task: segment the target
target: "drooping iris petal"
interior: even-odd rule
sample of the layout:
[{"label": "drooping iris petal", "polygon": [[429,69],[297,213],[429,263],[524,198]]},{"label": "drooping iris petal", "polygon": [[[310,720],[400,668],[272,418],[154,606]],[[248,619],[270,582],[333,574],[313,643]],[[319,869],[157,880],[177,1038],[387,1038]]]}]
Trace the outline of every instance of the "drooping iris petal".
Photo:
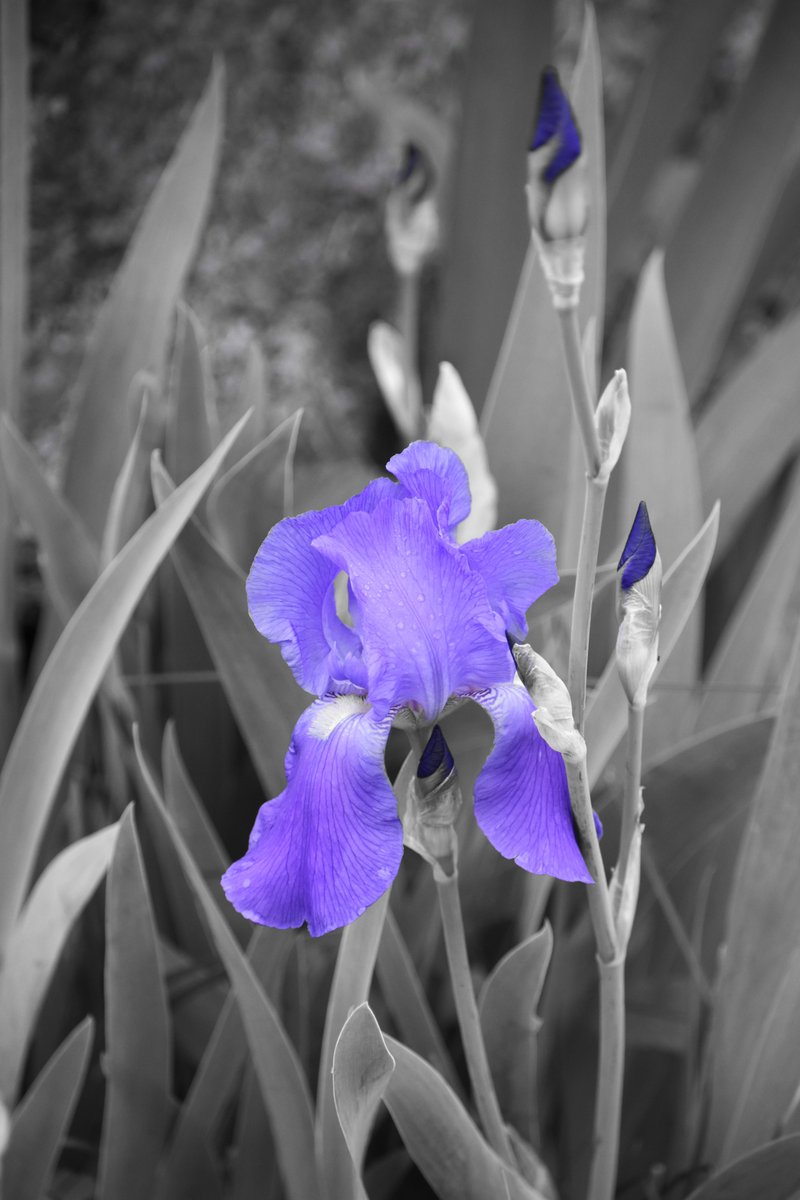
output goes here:
[{"label": "drooping iris petal", "polygon": [[619,561],[618,570],[624,566],[621,582],[622,589],[627,590],[645,577],[655,561],[657,549],[645,501],[640,501],[634,520]]},{"label": "drooping iris petal", "polygon": [[526,610],[547,590],[558,582],[555,542],[549,531],[537,521],[523,519],[464,544],[461,550],[472,567],[482,575],[485,580],[491,606],[502,618],[506,629],[516,638],[524,638],[526,631]]},{"label": "drooping iris petal", "polygon": [[494,746],[476,782],[474,791],[476,820],[486,836],[499,852],[532,873],[549,875],[569,881],[593,882],[575,838],[564,764],[561,756],[546,745],[532,719],[534,706],[525,688],[517,684],[505,684],[471,696],[490,714],[495,727]]},{"label": "drooping iris petal", "polygon": [[554,69],[547,67],[542,74],[540,96],[535,128],[529,150],[535,151],[555,140],[554,153],[543,173],[544,182],[552,183],[571,166],[581,153],[580,137],[568,99],[560,85],[558,74]]},{"label": "drooping iris petal", "polygon": [[449,533],[470,514],[471,502],[468,477],[465,467],[454,452],[431,442],[416,441],[387,463],[387,469],[398,479],[407,495],[425,500],[440,530]]},{"label": "drooping iris petal", "polygon": [[392,715],[377,720],[366,699],[352,695],[326,698],[311,705],[298,721],[287,761],[288,784],[283,793],[261,806],[247,853],[230,867],[221,881],[229,901],[249,920],[279,928],[297,927],[306,922],[313,937],[353,921],[388,888],[399,868],[403,844],[395,797],[384,770],[384,752]]},{"label": "drooping iris petal", "polygon": [[355,654],[357,643],[354,635],[331,614],[333,599],[329,594],[338,569],[312,546],[313,540],[331,529],[350,512],[369,509],[396,489],[389,480],[377,480],[345,504],[285,519],[274,527],[258,551],[247,581],[247,591],[250,615],[259,632],[272,641],[280,643],[283,655],[301,687],[319,696],[350,677],[346,667],[348,657]]},{"label": "drooping iris petal", "polygon": [[327,534],[316,539],[314,545],[347,573],[357,602],[357,630],[361,635],[369,682],[368,694],[379,716],[399,704],[418,704],[431,721],[437,716],[452,693],[466,689],[478,689],[513,678],[514,668],[501,621],[490,607],[483,578],[471,568],[460,550],[441,536],[423,499],[390,500],[367,512],[353,512]]}]

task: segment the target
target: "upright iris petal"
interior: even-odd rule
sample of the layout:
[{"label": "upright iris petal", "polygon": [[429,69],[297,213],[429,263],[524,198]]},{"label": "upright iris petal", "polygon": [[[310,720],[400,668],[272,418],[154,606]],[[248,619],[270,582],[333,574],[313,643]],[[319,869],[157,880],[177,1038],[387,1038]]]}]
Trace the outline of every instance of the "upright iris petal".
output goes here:
[{"label": "upright iris petal", "polygon": [[[495,848],[529,870],[590,881],[573,833],[563,762],[543,741],[532,719],[533,705],[525,689],[514,682],[515,666],[506,635],[524,637],[527,608],[557,580],[553,537],[536,521],[523,521],[459,546],[452,535],[471,509],[465,468],[451,450],[418,441],[387,464],[397,481],[378,480],[346,504],[284,520],[272,530],[257,555],[247,585],[250,612],[260,632],[277,642],[300,684],[322,696],[299,719],[287,758],[287,789],[260,809],[247,853],[227,871],[222,884],[231,902],[251,920],[284,928],[305,923],[314,936],[352,921],[388,887],[398,868],[402,851],[402,829],[383,761],[388,731],[400,710],[411,710],[422,724],[434,724],[450,700],[470,697],[485,708],[495,723],[495,745],[475,785],[475,815]],[[419,783],[435,779],[445,767],[457,776],[441,734],[432,734],[419,767]]]}]

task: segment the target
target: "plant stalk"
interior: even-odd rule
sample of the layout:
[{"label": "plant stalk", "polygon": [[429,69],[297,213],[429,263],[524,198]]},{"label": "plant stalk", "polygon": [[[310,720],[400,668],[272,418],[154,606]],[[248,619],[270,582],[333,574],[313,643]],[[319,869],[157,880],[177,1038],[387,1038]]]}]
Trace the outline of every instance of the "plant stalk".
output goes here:
[{"label": "plant stalk", "polygon": [[572,614],[567,684],[570,695],[576,728],[583,734],[585,715],[588,651],[592,604],[603,515],[608,483],[603,479],[587,476]]},{"label": "plant stalk", "polygon": [[[414,395],[420,396],[419,369],[418,357],[419,348],[420,272],[399,274],[399,310],[398,319],[403,348],[403,366],[406,410],[411,413]],[[425,435],[422,405],[417,403],[415,415],[416,430],[415,437],[421,438]]]},{"label": "plant stalk", "polygon": [[434,871],[445,941],[446,952],[458,1019],[473,1095],[483,1129],[491,1146],[507,1165],[516,1167],[508,1134],[502,1118],[488,1063],[469,966],[458,886],[458,871],[447,874],[440,868]]},{"label": "plant stalk", "polygon": [[595,404],[589,388],[581,345],[577,305],[564,309],[557,309],[564,355],[573,407],[580,432],[585,454],[587,474],[596,477],[601,467],[601,452],[595,422]]},{"label": "plant stalk", "polygon": [[631,847],[640,815],[640,807],[644,714],[644,704],[628,704],[628,724],[626,774],[623,800],[619,855],[617,867],[617,877],[620,888],[624,887],[629,861]]},{"label": "plant stalk", "polygon": [[588,1200],[613,1200],[617,1171],[625,1045],[624,1014],[624,951],[620,951],[614,920],[610,896],[593,816],[587,779],[586,756],[580,762],[565,762],[572,809],[583,851],[596,884],[587,888],[590,913],[596,939],[600,994],[599,1061],[594,1120],[593,1153],[588,1194]]}]

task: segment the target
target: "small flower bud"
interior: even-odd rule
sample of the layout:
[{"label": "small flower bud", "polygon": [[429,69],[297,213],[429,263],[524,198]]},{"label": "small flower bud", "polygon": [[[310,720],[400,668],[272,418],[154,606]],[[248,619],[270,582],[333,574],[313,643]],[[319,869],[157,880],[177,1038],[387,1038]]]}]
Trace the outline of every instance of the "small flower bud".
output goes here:
[{"label": "small flower bud", "polygon": [[446,874],[452,873],[456,856],[456,842],[454,826],[462,801],[461,792],[453,758],[440,727],[435,725],[421,756],[416,775],[410,786],[404,821],[404,841],[435,868],[443,868]]},{"label": "small flower bud", "polygon": [[418,274],[427,260],[436,251],[439,241],[439,220],[435,195],[433,167],[425,153],[414,142],[407,142],[405,150],[405,158],[387,200],[385,222],[389,256],[396,271],[405,276]]},{"label": "small flower bud", "polygon": [[586,749],[584,739],[575,727],[571,701],[567,687],[542,656],[525,643],[517,643],[513,649],[518,672],[536,707],[533,718],[539,732],[547,744],[570,762],[579,762],[585,757]]},{"label": "small flower bud", "polygon": [[607,481],[619,458],[629,428],[631,413],[631,404],[628,389],[626,372],[621,369],[616,372],[602,394],[595,413],[595,423],[601,455],[601,463],[597,478],[603,481]]},{"label": "small flower bud", "polygon": [[577,304],[584,276],[585,234],[588,217],[588,197],[580,135],[567,97],[561,87],[557,72],[548,66],[542,75],[539,105],[528,157],[528,183],[526,188],[532,233],[556,308],[569,308]]},{"label": "small flower bud", "polygon": [[645,704],[648,687],[658,661],[658,635],[661,612],[662,565],[649,519],[646,504],[642,501],[639,505],[634,521],[619,562],[620,579],[619,606],[622,618],[618,635],[616,651],[619,675],[629,703],[638,706]]}]

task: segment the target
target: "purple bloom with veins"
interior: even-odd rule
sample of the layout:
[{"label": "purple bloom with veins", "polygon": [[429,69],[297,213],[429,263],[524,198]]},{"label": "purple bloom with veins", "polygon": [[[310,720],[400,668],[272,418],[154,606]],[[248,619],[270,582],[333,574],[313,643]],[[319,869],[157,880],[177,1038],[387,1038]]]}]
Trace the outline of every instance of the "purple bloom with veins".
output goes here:
[{"label": "purple bloom with veins", "polygon": [[251,921],[281,928],[307,925],[315,936],[351,922],[386,891],[399,868],[404,840],[395,797],[384,767],[384,751],[391,725],[400,714],[412,714],[420,726],[433,725],[450,699],[475,701],[488,712],[495,726],[494,746],[475,784],[475,817],[496,850],[531,872],[592,882],[575,839],[562,757],[545,744],[531,718],[535,705],[517,680],[507,637],[524,637],[527,608],[558,579],[553,538],[540,523],[526,519],[459,546],[453,532],[471,509],[466,472],[456,454],[431,443],[415,442],[386,465],[398,482],[380,478],[345,504],[283,520],[273,528],[257,554],[247,584],[250,613],[259,632],[279,645],[300,686],[320,697],[298,720],[286,760],[287,787],[260,809],[246,855],[232,865],[222,880],[229,901]]}]

